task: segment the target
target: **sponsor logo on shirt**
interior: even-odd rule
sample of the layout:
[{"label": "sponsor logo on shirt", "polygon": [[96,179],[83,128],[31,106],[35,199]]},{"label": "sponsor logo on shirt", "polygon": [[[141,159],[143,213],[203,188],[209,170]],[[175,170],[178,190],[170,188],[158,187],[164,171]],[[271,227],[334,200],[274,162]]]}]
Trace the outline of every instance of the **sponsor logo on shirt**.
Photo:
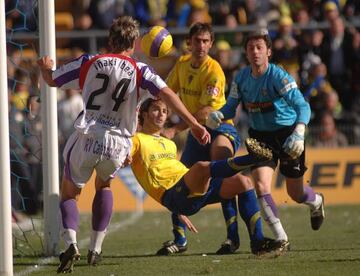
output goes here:
[{"label": "sponsor logo on shirt", "polygon": [[274,106],[272,102],[260,102],[258,103],[246,103],[245,105],[248,111],[254,113],[259,112],[264,113],[272,111],[275,111]]}]

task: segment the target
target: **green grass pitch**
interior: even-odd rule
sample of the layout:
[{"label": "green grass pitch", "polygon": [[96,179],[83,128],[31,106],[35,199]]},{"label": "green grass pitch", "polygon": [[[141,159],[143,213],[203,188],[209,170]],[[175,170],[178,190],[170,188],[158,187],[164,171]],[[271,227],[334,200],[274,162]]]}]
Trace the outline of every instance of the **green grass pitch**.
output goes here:
[{"label": "green grass pitch", "polygon": [[[169,212],[146,212],[132,220],[134,214],[126,213],[117,213],[113,215],[109,233],[104,242],[103,249],[103,263],[96,267],[89,267],[86,263],[86,259],[89,229],[91,220],[89,215],[82,215],[78,238],[83,259],[76,263],[73,275],[193,275],[322,275],[360,275],[360,205],[345,205],[343,206],[326,206],[326,217],[322,228],[318,231],[311,231],[309,213],[307,208],[301,206],[295,207],[280,207],[280,213],[283,224],[289,236],[291,244],[291,250],[285,254],[278,257],[255,257],[250,252],[249,239],[243,222],[239,218],[239,223],[241,242],[240,248],[235,255],[219,256],[214,254],[225,237],[225,229],[221,209],[206,209],[193,216],[192,220],[199,230],[198,234],[188,233],[189,246],[188,251],[181,255],[166,257],[153,256],[164,241],[172,238]],[[57,258],[52,258],[18,255],[15,251],[14,268],[15,275],[44,275],[55,274],[58,263]],[[267,227],[263,223],[265,235],[271,236]]]}]

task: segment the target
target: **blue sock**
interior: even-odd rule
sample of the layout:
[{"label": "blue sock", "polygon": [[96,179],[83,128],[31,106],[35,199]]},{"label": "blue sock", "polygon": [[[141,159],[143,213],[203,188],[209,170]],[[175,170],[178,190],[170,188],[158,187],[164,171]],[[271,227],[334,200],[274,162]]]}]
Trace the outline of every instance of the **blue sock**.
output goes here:
[{"label": "blue sock", "polygon": [[262,224],[261,220],[260,209],[257,201],[256,194],[254,189],[247,191],[238,195],[238,202],[239,212],[247,227],[251,242],[252,241],[263,240]]},{"label": "blue sock", "polygon": [[235,243],[239,243],[240,242],[239,238],[238,229],[237,217],[237,213],[236,198],[229,200],[224,200],[221,202],[223,214],[226,222],[227,230],[227,239],[229,239]]},{"label": "blue sock", "polygon": [[177,214],[172,213],[172,217],[171,215],[173,226],[174,242],[179,245],[186,245],[187,241],[186,236],[186,225],[180,221]]},{"label": "blue sock", "polygon": [[244,155],[246,156],[241,156],[230,158],[223,160],[212,161],[210,164],[210,173],[211,177],[217,177],[224,178],[232,176],[238,173],[239,172],[249,168],[255,164],[257,162],[253,156],[249,155]]}]

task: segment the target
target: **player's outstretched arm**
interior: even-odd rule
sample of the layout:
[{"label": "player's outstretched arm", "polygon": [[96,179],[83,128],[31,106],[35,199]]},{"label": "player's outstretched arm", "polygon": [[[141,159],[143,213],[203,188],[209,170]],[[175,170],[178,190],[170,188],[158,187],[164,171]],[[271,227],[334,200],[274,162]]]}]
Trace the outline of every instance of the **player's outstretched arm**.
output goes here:
[{"label": "player's outstretched arm", "polygon": [[48,85],[52,87],[56,87],[57,86],[55,82],[52,77],[53,70],[52,69],[54,65],[54,61],[48,56],[42,56],[37,62],[38,65],[40,69],[42,76],[44,80]]},{"label": "player's outstretched arm", "polygon": [[194,136],[200,144],[206,144],[210,142],[211,138],[205,127],[198,123],[194,116],[189,112],[181,101],[179,97],[168,87],[164,87],[160,92],[159,96],[169,107],[171,109],[183,119],[189,126]]}]

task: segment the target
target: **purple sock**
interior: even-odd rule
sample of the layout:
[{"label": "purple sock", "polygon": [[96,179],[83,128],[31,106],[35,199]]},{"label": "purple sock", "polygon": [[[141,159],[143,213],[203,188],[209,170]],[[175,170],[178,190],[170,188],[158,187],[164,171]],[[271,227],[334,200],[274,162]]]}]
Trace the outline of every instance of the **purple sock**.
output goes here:
[{"label": "purple sock", "polygon": [[69,200],[61,201],[60,204],[60,209],[62,217],[63,228],[66,229],[72,229],[76,231],[77,231],[78,226],[79,222],[79,213],[75,199],[67,199]]},{"label": "purple sock", "polygon": [[94,231],[104,231],[107,227],[109,225],[112,213],[113,203],[113,198],[112,191],[107,189],[103,189],[101,190],[96,192],[93,202],[92,207],[92,226]]},{"label": "purple sock", "polygon": [[272,194],[266,194],[259,197],[262,197],[264,199],[271,209],[273,214],[276,218],[279,218],[279,215],[278,210],[274,201],[271,195]]},{"label": "purple sock", "polygon": [[314,202],[316,198],[315,192],[314,191],[311,187],[307,186],[304,189],[304,193],[303,197],[302,202]]}]

